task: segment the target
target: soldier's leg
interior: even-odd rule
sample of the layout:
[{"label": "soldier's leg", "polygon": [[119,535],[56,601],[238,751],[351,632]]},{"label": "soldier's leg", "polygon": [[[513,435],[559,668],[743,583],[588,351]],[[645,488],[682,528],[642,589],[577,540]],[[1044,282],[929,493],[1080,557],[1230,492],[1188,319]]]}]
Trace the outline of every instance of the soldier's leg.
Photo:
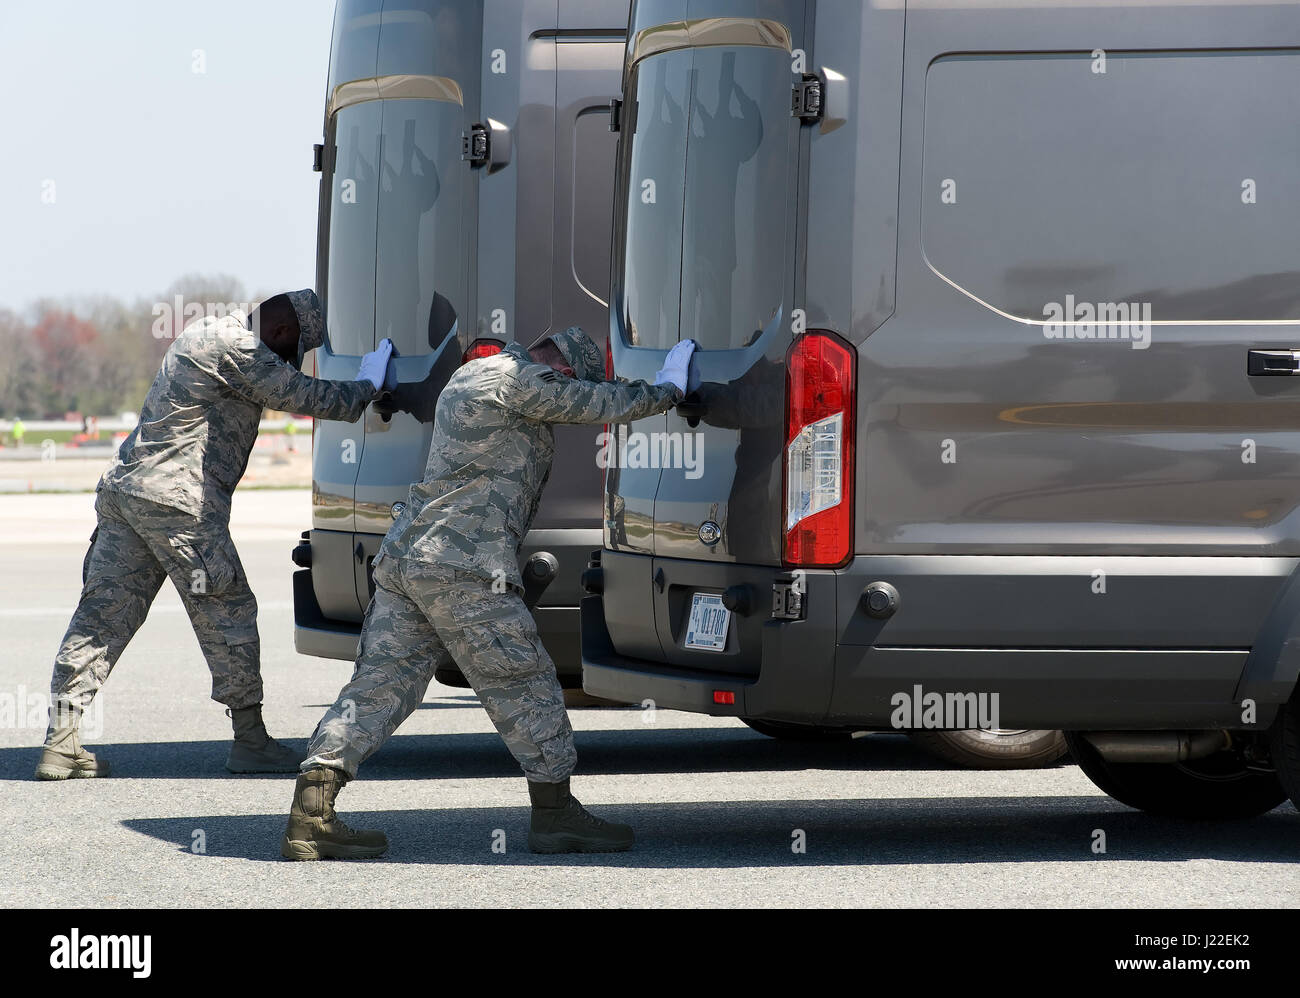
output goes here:
[{"label": "soldier's leg", "polygon": [[532,615],[516,592],[494,593],[490,584],[457,573],[455,586],[428,592],[426,609],[443,640],[526,775],[532,808],[528,841],[531,851],[545,853],[622,851],[631,847],[635,837],[630,827],[600,819],[588,812],[570,792],[569,777],[577,762],[573,736],[553,662],[541,643]]},{"label": "soldier's leg", "polygon": [[137,499],[124,504],[124,513],[163,565],[181,597],[212,676],[212,699],[227,705],[234,736],[225,769],[238,774],[296,772],[302,754],[276,741],[267,732],[261,716],[263,689],[260,671],[260,643],[257,630],[257,604],[228,530],[224,523],[213,523],[152,502]]},{"label": "soldier's leg", "polygon": [[51,681],[50,721],[36,775],[45,780],[107,776],[109,767],[81,746],[79,726],[82,714],[109,675],[126,646],[142,624],[166,574],[145,543],[120,516],[115,496],[102,493],[97,500],[98,525],[83,565],[83,589],[77,607],[57,653]]},{"label": "soldier's leg", "polygon": [[83,587],[77,607],[57,652],[51,683],[51,703],[80,714],[103,685],[120,656],[145,619],[166,575],[147,545],[121,517],[114,497],[101,495],[96,504],[98,522],[93,543],[83,563]]},{"label": "soldier's leg", "polygon": [[505,743],[530,780],[551,783],[567,779],[577,763],[572,732],[554,665],[539,637],[534,619],[520,596],[513,591],[494,593],[490,583],[457,572],[453,586],[422,589],[417,595],[442,640],[474,690]]},{"label": "soldier's leg", "polygon": [[144,504],[152,508],[138,509],[139,528],[163,563],[183,603],[212,676],[212,699],[234,710],[257,706],[263,699],[263,686],[260,672],[260,641],[257,626],[257,602],[226,526],[212,525],[153,504]]},{"label": "soldier's leg", "polygon": [[297,780],[286,829],[281,841],[281,855],[289,859],[364,858],[382,855],[389,845],[381,830],[353,830],[337,816],[333,805],[338,791],[355,777],[360,764],[378,749],[422,701],[435,669],[449,657],[423,613],[402,591],[400,571],[386,572],[382,555],[375,563],[376,588],[367,610],[354,674],[317,726]]},{"label": "soldier's leg", "polygon": [[354,675],[320,721],[312,737],[302,771],[321,765],[344,772],[348,779],[354,778],[361,763],[376,751],[408,716],[420,706],[436,669],[448,661],[448,653],[421,608],[401,591],[401,583],[382,573],[377,573],[375,593],[367,609]]}]

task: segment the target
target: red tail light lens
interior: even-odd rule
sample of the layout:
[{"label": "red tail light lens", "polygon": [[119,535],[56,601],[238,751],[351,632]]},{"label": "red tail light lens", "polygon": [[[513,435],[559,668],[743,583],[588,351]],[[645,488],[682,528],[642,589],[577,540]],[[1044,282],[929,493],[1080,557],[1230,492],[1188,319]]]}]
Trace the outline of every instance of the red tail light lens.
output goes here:
[{"label": "red tail light lens", "polygon": [[829,331],[811,330],[795,340],[787,354],[785,482],[786,508],[783,559],[788,566],[834,568],[846,564],[853,551],[852,527],[854,439],[855,352],[851,346]]},{"label": "red tail light lens", "polygon": [[464,353],[462,357],[462,364],[477,359],[494,355],[504,350],[504,344],[500,340],[481,338],[474,341]]}]

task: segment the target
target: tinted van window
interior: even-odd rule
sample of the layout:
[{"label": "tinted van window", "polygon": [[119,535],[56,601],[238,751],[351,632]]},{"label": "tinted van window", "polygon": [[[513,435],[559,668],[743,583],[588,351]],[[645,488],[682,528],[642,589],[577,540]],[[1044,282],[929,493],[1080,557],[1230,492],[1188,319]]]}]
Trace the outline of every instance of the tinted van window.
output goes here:
[{"label": "tinted van window", "polygon": [[1044,322],[1045,308],[1067,302],[1141,304],[1155,322],[1300,319],[1300,241],[1297,237],[1300,147],[1300,57],[1293,52],[1108,52],[1103,74],[1088,53],[950,56],[936,61],[929,69],[925,92],[923,246],[930,265],[959,288],[986,305],[1025,320]]},{"label": "tinted van window", "polygon": [[335,159],[331,187],[327,300],[327,324],[333,353],[358,355],[373,348],[376,233],[378,205],[378,172],[380,161],[380,130],[382,110],[379,102],[365,102],[341,109],[334,117]]},{"label": "tinted van window", "polygon": [[624,180],[626,195],[623,254],[617,270],[621,280],[624,334],[629,344],[662,349],[687,336],[709,349],[739,348],[753,342],[782,312],[792,234],[786,231],[792,184],[789,56],[784,50],[758,47],[708,47],[649,56],[636,67],[629,88],[636,96],[625,121]]}]

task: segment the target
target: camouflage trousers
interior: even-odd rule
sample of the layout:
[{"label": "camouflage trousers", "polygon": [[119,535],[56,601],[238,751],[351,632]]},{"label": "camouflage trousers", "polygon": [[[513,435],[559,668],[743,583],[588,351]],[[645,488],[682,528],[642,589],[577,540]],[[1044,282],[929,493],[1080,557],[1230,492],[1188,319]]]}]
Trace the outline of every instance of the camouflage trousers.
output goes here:
[{"label": "camouflage trousers", "polygon": [[506,745],[530,780],[555,783],[568,777],[576,765],[576,751],[555,668],[538,635],[534,619],[517,591],[494,592],[490,581],[469,573],[382,554],[374,562],[375,592],[367,610],[354,675],[318,724],[301,768],[326,765],[355,777],[359,767],[420,704],[436,670],[454,661],[473,688]]},{"label": "camouflage trousers", "polygon": [[105,682],[124,649],[145,620],[150,607],[166,578],[170,577],[189,616],[212,675],[212,698],[235,709],[261,703],[260,646],[256,623],[257,606],[226,525],[207,522],[176,509],[122,493],[103,491],[96,498],[98,521],[83,567],[83,589],[75,612],[57,653],[51,684],[51,702],[79,716]]}]

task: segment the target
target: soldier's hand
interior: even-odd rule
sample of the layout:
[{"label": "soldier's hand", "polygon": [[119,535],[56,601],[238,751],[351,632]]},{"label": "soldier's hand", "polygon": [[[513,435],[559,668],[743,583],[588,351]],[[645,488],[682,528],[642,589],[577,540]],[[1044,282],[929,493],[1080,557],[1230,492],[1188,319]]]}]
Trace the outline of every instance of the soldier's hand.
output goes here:
[{"label": "soldier's hand", "polygon": [[361,360],[357,380],[369,381],[377,391],[381,389],[386,378],[388,362],[393,350],[393,345],[390,339],[386,338],[380,342],[377,349],[364,355]]},{"label": "soldier's hand", "polygon": [[688,373],[691,357],[696,347],[695,340],[687,339],[676,344],[669,352],[661,369],[656,375],[654,385],[673,384],[685,395],[687,389],[689,377]]}]

